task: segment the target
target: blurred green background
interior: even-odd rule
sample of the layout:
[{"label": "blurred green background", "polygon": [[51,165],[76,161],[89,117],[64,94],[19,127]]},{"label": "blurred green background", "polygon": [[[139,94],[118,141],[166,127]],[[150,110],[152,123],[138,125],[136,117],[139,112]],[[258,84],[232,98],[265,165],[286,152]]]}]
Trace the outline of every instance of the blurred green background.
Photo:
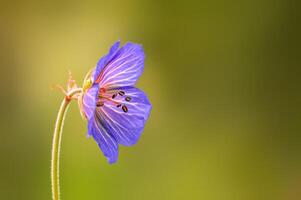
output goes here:
[{"label": "blurred green background", "polygon": [[65,85],[69,69],[80,86],[87,71],[95,65],[100,57],[105,54],[112,43],[119,39],[123,42],[130,41],[143,44],[146,54],[145,70],[137,86],[146,92],[154,106],[139,143],[131,148],[121,147],[119,162],[113,166],[108,164],[93,139],[86,137],[86,122],[80,117],[76,101],[71,106],[67,116],[62,140],[61,169],[61,195],[63,200],[102,200],[136,200],[147,199],[170,200],[194,199],[215,200],[292,200],[301,199],[301,52],[300,1],[280,0],[211,1],[207,0],[165,1],[152,0],[144,1],[5,1],[1,0],[0,15],[0,64],[1,68],[0,81],[1,97],[0,198],[4,200],[32,200],[51,199],[50,180],[50,153],[55,119],[63,96],[60,92],[51,90],[51,86],[58,83]]}]

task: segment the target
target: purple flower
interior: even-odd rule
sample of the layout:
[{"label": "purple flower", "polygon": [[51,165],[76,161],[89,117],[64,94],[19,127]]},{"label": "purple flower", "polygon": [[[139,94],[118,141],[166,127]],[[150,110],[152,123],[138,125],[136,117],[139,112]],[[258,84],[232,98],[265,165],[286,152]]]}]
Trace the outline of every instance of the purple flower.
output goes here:
[{"label": "purple flower", "polygon": [[118,148],[119,144],[127,146],[134,145],[139,139],[144,127],[146,121],[150,113],[151,105],[146,95],[140,90],[134,87],[136,82],[143,71],[144,65],[144,54],[143,49],[139,44],[127,43],[119,49],[120,41],[117,41],[111,48],[108,54],[101,58],[94,69],[88,74],[84,82],[83,93],[81,100],[81,109],[88,122],[88,136],[92,136],[99,146],[104,155],[107,157],[109,163],[115,163],[118,158]]}]

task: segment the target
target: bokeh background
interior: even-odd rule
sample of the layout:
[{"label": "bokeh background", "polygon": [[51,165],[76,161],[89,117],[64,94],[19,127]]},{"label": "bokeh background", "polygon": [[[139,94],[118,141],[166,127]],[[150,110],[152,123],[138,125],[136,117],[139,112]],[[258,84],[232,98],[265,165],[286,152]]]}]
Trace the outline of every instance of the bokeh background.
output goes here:
[{"label": "bokeh background", "polygon": [[199,199],[212,200],[301,200],[301,52],[300,1],[282,0],[255,0],[233,1],[210,0],[162,1],[155,0],[141,1],[136,0],[124,1],[7,1],[1,0],[0,13],[0,68],[1,109],[0,120],[1,127],[0,164],[0,198],[4,200],[32,200],[51,199],[50,180],[50,153],[55,119],[63,96],[60,92],[51,90],[52,85],[66,83],[69,69],[80,86],[87,71],[94,66],[100,57],[105,54],[112,43],[119,39],[143,44],[146,54],[145,70],[137,86],[146,91],[154,107],[139,143],[131,148],[121,146],[118,164],[109,165],[93,140],[86,137],[86,123],[80,116],[76,101],[71,106],[67,116],[62,140],[61,169],[61,185],[62,199],[71,200],[117,200],[146,200],[150,199],[165,200]]}]

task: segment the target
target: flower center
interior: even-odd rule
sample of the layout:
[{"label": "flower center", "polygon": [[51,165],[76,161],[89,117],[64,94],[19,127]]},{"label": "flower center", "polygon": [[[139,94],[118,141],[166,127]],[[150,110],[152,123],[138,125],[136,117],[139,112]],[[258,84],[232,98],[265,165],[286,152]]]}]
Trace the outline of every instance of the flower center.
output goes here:
[{"label": "flower center", "polygon": [[97,107],[101,107],[102,106],[106,103],[108,103],[112,104],[118,108],[122,109],[122,111],[126,113],[128,112],[128,108],[125,104],[126,102],[130,102],[132,98],[129,96],[127,96],[125,92],[121,90],[114,93],[110,92],[107,92],[105,88],[100,88],[98,96],[98,100],[96,104]]}]

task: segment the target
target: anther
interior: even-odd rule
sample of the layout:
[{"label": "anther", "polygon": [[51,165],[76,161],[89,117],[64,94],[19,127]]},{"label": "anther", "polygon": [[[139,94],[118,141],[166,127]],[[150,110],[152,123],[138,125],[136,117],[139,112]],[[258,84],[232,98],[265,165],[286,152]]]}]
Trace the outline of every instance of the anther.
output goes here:
[{"label": "anther", "polygon": [[120,107],[121,105],[122,104],[118,104],[117,107]]},{"label": "anther", "polygon": [[124,91],[120,91],[117,93],[121,96],[122,96],[126,93]]},{"label": "anther", "polygon": [[122,110],[126,113],[128,112],[128,108],[126,106],[122,106]]},{"label": "anther", "polygon": [[112,99],[113,99],[118,95],[114,94],[112,95]]},{"label": "anther", "polygon": [[125,100],[129,102],[130,100],[131,102],[131,97],[126,97]]}]

